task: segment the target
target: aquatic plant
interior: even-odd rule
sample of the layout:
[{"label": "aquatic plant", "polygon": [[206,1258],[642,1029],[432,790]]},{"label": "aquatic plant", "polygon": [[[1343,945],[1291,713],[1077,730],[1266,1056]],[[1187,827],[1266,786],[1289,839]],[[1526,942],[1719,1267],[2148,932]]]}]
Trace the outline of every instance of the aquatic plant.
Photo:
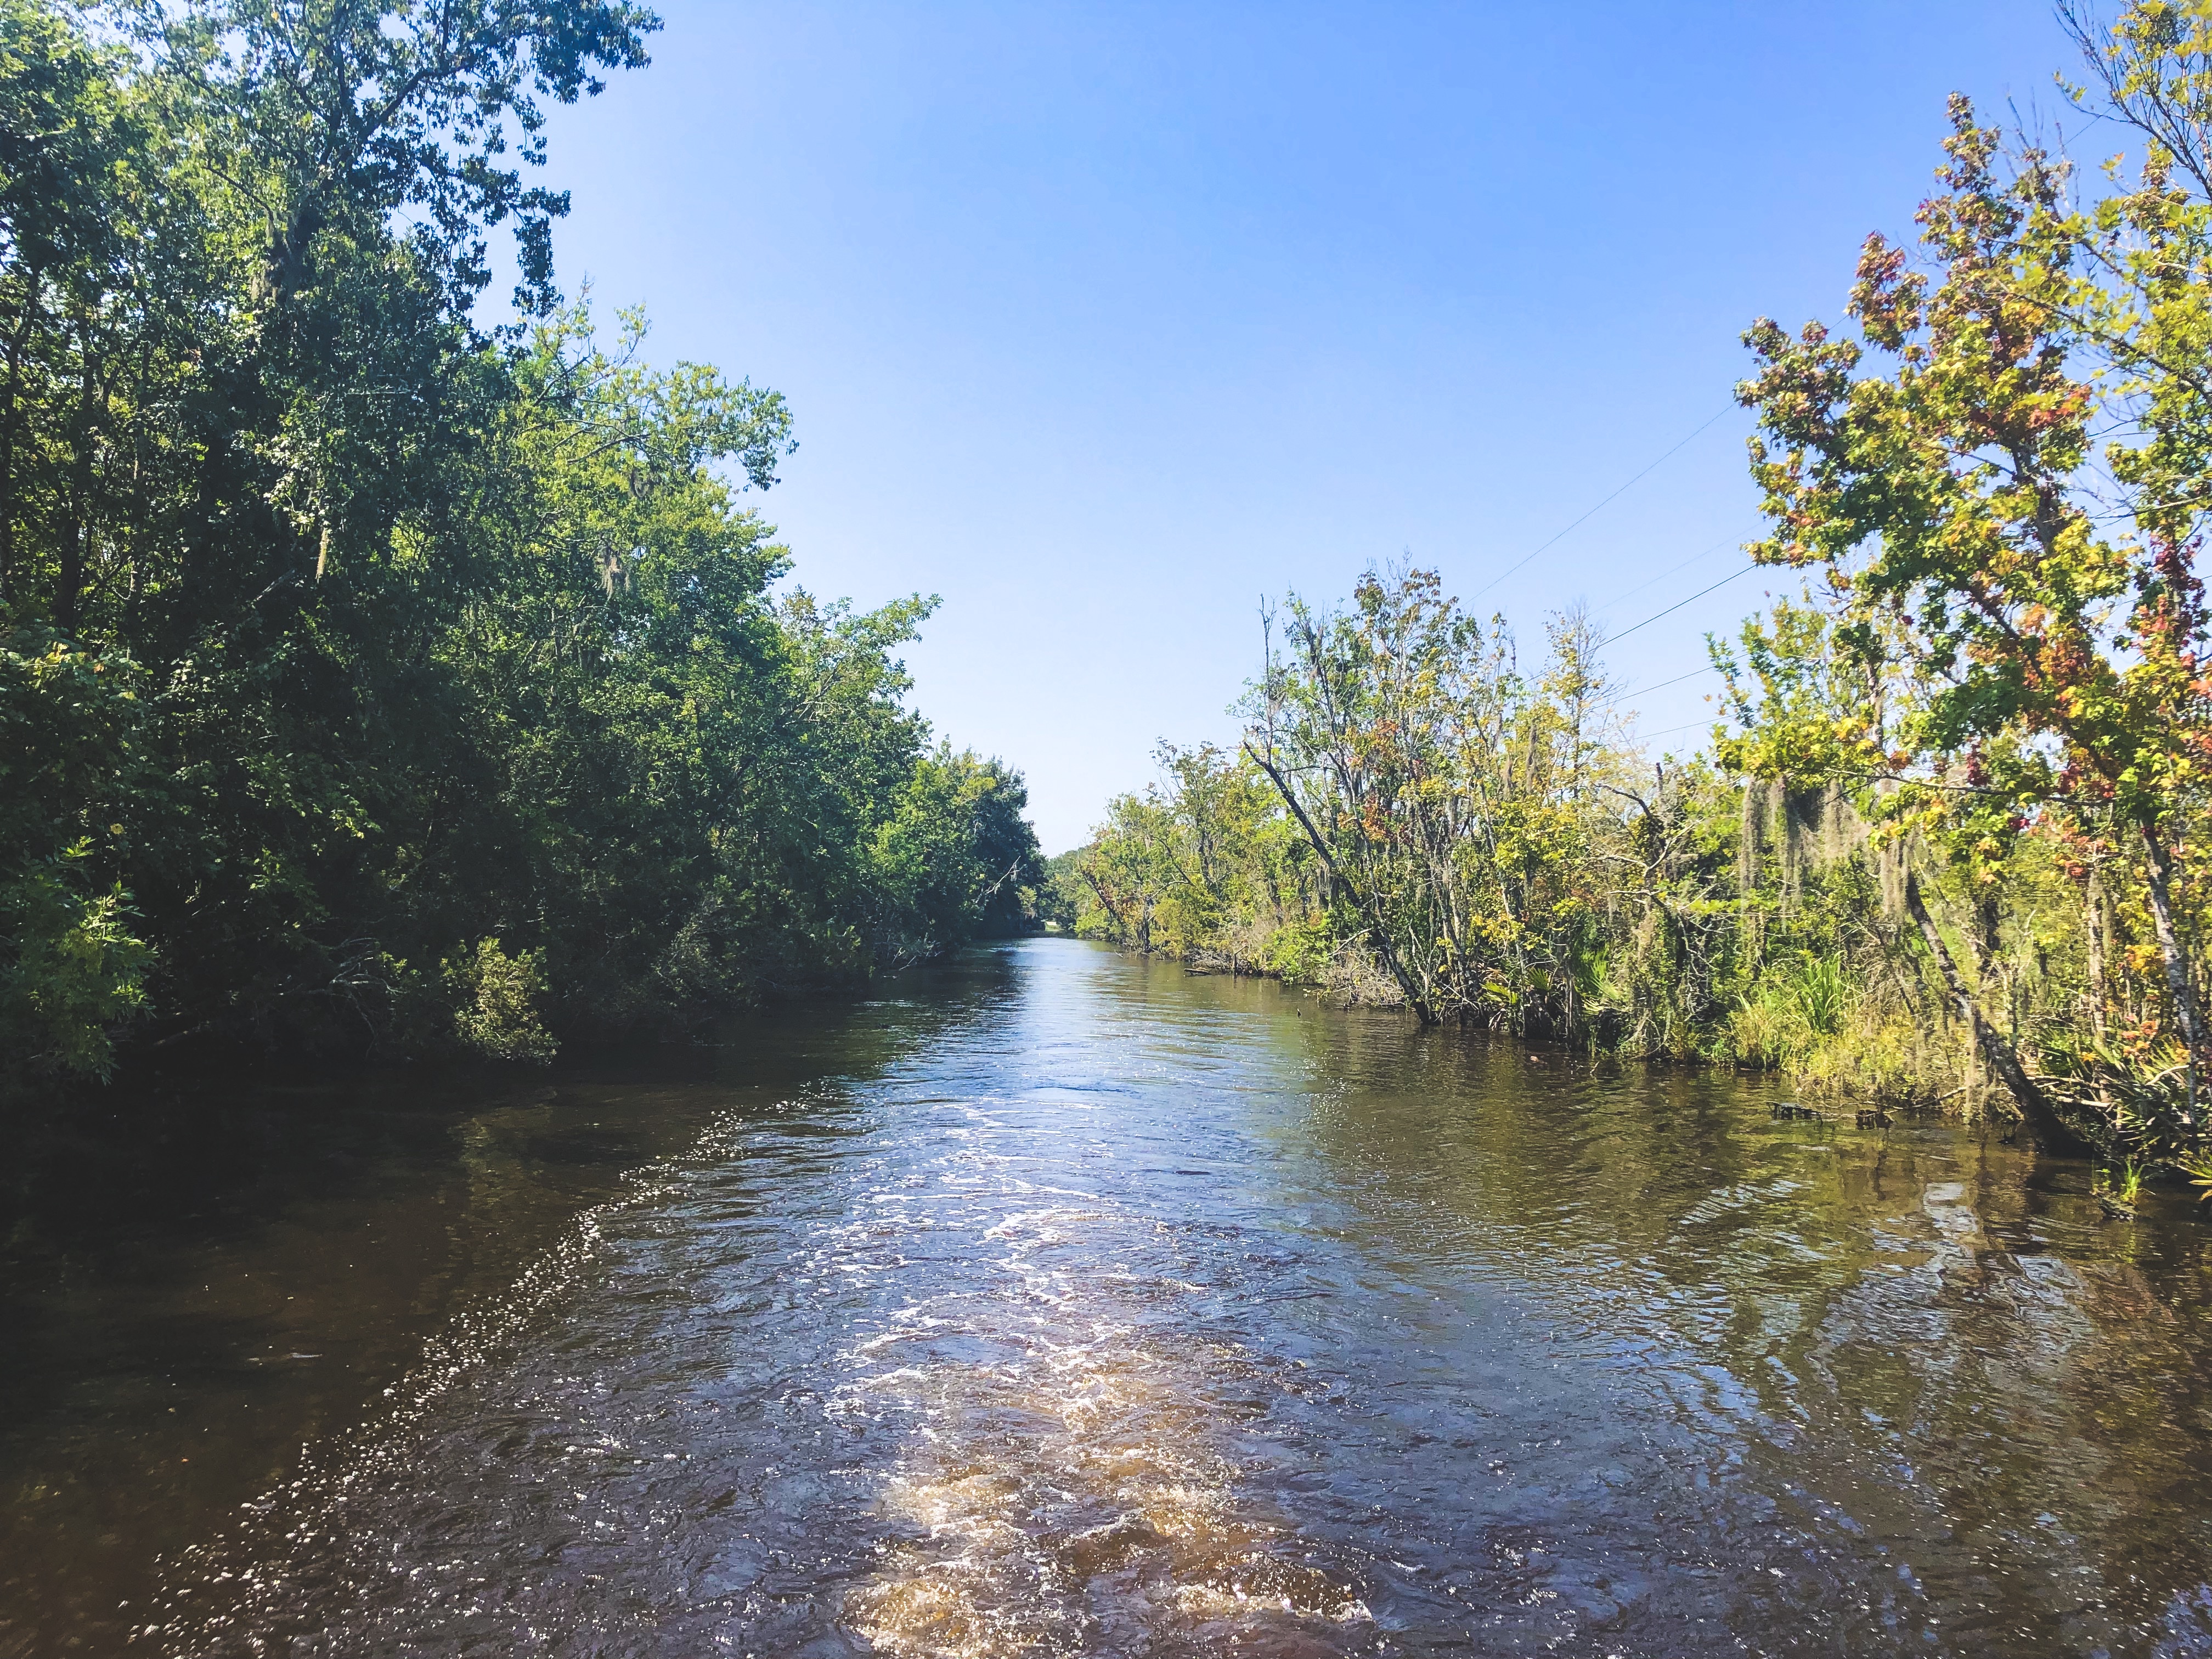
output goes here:
[{"label": "aquatic plant", "polygon": [[2116,1137],[2149,1158],[2172,1161],[2197,1150],[2204,1138],[2190,1099],[2190,1067],[2180,1045],[2162,1038],[2130,1041],[2119,1033],[2080,1032],[2062,1024],[2045,1032],[2042,1050],[2045,1086],[2051,1094],[2087,1118],[2109,1122]]},{"label": "aquatic plant", "polygon": [[2182,1155],[2177,1161],[2178,1167],[2197,1188],[2199,1201],[2212,1201],[2212,1152],[2200,1152]]}]

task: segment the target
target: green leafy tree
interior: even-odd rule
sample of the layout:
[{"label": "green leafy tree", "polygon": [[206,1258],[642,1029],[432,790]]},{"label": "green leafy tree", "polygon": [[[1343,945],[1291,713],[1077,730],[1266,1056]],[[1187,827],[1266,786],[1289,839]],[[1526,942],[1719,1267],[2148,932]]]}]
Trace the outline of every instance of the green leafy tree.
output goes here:
[{"label": "green leafy tree", "polygon": [[[2138,844],[2178,1026],[2192,1048],[2202,1040],[2191,967],[2173,915],[2172,842],[2178,813],[2191,804],[2207,712],[2194,666],[2206,635],[2201,596],[2186,549],[2155,519],[2135,538],[2106,534],[2089,426],[2108,407],[2109,392],[2074,369],[2093,341],[2071,319],[2084,304],[2083,223],[2066,209],[2062,169],[2030,149],[2008,175],[1998,171],[1999,137],[1956,99],[1944,191],[1922,208],[1923,243],[1938,268],[1923,273],[1879,236],[1868,242],[1850,307],[1863,340],[1838,339],[1815,324],[1794,338],[1763,322],[1747,336],[1761,368],[1743,390],[1765,431],[1753,459],[1777,533],[1752,550],[1763,562],[1819,568],[1838,615],[1841,644],[1877,675],[1894,670],[1901,714],[1888,734],[1839,727],[1827,763],[1887,772],[1899,785],[1890,807],[1972,868],[1976,883],[1998,883],[2006,842],[2039,812],[2100,807]],[[2025,1101],[2036,1092],[1992,1031],[1990,1053]],[[1868,348],[1890,355],[1887,374],[1858,373]],[[1932,925],[1916,909],[1934,954],[1948,957]],[[1980,1021],[1960,979],[1962,1008]]]},{"label": "green leafy tree", "polygon": [[[864,613],[776,587],[791,560],[750,503],[794,447],[781,396],[696,363],[652,366],[638,314],[605,337],[554,289],[550,230],[566,199],[532,185],[549,106],[599,90],[603,72],[641,65],[653,18],[632,4],[212,0],[74,10],[35,0],[0,3],[0,809],[11,836],[0,854],[0,1088],[43,1087],[145,1054],[205,1047],[473,1053],[525,1060],[578,1036],[688,1030],[740,1002],[836,985],[1025,922],[1038,874],[1018,773],[931,748],[898,653],[932,608],[918,597]],[[487,332],[475,318],[499,230],[516,236],[518,321]]]}]

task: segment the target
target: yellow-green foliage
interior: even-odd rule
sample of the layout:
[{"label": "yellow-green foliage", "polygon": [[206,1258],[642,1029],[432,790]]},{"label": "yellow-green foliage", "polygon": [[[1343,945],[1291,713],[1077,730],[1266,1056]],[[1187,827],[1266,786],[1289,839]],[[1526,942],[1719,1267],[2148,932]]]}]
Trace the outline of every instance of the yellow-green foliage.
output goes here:
[{"label": "yellow-green foliage", "polygon": [[1246,755],[1225,753],[1210,744],[1187,750],[1163,744],[1158,752],[1164,781],[1141,794],[1124,795],[1109,804],[1106,825],[1062,882],[1072,890],[1078,933],[1212,965],[1311,982],[1325,975],[1336,943],[1323,906],[1325,876],[1316,856],[1284,815],[1262,774]]},{"label": "yellow-green foliage", "polygon": [[[1637,1057],[1716,1061],[1784,1073],[1807,1092],[1980,1108],[1991,1098],[1990,1074],[1902,896],[1910,876],[1986,1024],[2038,1052],[2100,1018],[2136,1034],[2128,1088],[2115,1057],[2100,1058],[2096,1088],[2071,1090],[2054,1060],[2048,1091],[2150,1148],[2154,1120],[2175,1147],[2181,1107],[2146,1103],[2175,1093],[2182,1068],[2142,1047],[2166,1020],[2139,869],[2104,847],[2093,873],[2064,823],[2001,826],[2002,839],[1963,856],[1899,818],[1885,783],[1833,776],[1836,706],[1848,699],[1848,668],[1824,619],[1798,605],[1747,625],[1729,667],[1741,736],[1727,750],[1748,775],[1671,761],[1652,769],[1608,722],[1602,671],[1573,618],[1555,623],[1547,672],[1524,678],[1495,626],[1475,629],[1419,574],[1366,582],[1350,616],[1295,612],[1305,656],[1273,668],[1249,705],[1254,723],[1243,753],[1163,748],[1160,782],[1115,802],[1095,842],[1062,866],[1076,922],[1085,935],[1239,971],[1277,974],[1360,1002],[1408,1002],[1423,1012]],[[1771,769],[1790,758],[1832,773],[1804,781]]]},{"label": "yellow-green foliage", "polygon": [[1839,1036],[1858,1012],[1860,999],[1851,985],[1844,964],[1834,957],[1806,956],[1794,963],[1772,967],[1753,990],[1741,996],[1729,1026],[1734,1052],[1740,1063],[1774,1067],[1802,1061]]},{"label": "yellow-green foliage", "polygon": [[541,952],[532,951],[513,957],[504,951],[498,938],[488,937],[478,941],[472,952],[446,963],[443,977],[455,1001],[454,1031],[462,1046],[489,1059],[542,1063],[552,1058],[557,1045],[543,1024],[538,1006],[544,991]]},{"label": "yellow-green foliage", "polygon": [[1936,1079],[1948,1076],[1956,1054],[1952,1048],[1930,1046],[1910,1019],[1879,998],[1856,999],[1832,1030],[1817,1030],[1785,1003],[1778,1012],[1771,997],[1763,996],[1740,1011],[1733,1027],[1739,1060],[1781,1069],[1806,1091],[1895,1101],[1925,1098],[1937,1092]]},{"label": "yellow-green foliage", "polygon": [[8,896],[7,923],[16,948],[0,990],[0,1030],[16,1048],[15,1062],[32,1075],[110,1075],[114,1058],[113,1037],[144,1006],[143,976],[149,951],[127,926],[125,896],[119,886],[87,896],[58,874],[40,872],[20,883]]}]

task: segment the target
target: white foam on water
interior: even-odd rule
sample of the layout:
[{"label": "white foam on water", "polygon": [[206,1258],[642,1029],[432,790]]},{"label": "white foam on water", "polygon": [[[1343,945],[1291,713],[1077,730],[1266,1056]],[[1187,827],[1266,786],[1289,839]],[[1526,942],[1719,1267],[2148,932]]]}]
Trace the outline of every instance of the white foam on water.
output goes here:
[{"label": "white foam on water", "polygon": [[[854,1391],[896,1400],[919,1417],[915,1434],[879,1498],[879,1511],[904,1531],[869,1583],[848,1595],[842,1623],[879,1652],[905,1659],[974,1659],[1067,1654],[1173,1632],[1203,1643],[1269,1651],[1285,1638],[1370,1620],[1365,1603],[1340,1577],[1291,1559],[1296,1536],[1238,1499],[1237,1464],[1219,1443],[1223,1395],[1251,1395],[1255,1368],[1242,1352],[1176,1336],[1176,1304],[1197,1287],[1099,1268],[1117,1252],[1115,1217],[1096,1207],[1018,1211],[980,1236],[1012,1247],[992,1262],[1005,1276],[995,1297],[963,1296],[957,1320],[909,1308],[853,1351],[866,1359],[898,1345],[903,1363],[855,1379]],[[958,1340],[921,1364],[906,1348],[950,1336]]]}]

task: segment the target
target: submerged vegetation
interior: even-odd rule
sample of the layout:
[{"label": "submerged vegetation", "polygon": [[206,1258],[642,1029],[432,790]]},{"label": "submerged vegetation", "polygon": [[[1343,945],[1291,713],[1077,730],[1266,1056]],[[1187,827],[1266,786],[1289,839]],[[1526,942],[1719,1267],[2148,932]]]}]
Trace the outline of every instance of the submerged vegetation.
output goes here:
[{"label": "submerged vegetation", "polygon": [[1634,743],[1595,629],[1578,613],[1553,618],[1541,661],[1526,666],[1505,621],[1468,615],[1428,572],[1370,572],[1341,610],[1290,599],[1270,617],[1237,750],[1162,748],[1160,783],[1114,802],[1094,842],[1055,879],[1083,933],[1238,971],[1269,973],[1445,1018],[1614,1052],[1785,1069],[1809,1089],[2023,1117],[2039,1140],[2211,1174],[2204,961],[2212,900],[2212,627],[2197,564],[2212,477],[2212,26],[2201,8],[2140,0],[2107,28],[2067,11],[2093,72],[2079,98],[2137,143],[2097,176],[1982,124],[1961,98],[1915,251],[1869,238],[1850,297],[1848,332],[1755,323],[1741,401],[1758,416],[1751,461],[1771,532],[1748,550],[1759,562],[1801,573],[1804,592],[1709,644],[1725,686],[1709,758],[1653,757]]},{"label": "submerged vegetation", "polygon": [[[185,1048],[543,1058],[564,1039],[681,1030],[720,1009],[796,988],[842,984],[1024,921],[1025,894],[1043,880],[1018,774],[931,742],[897,656],[931,606],[917,597],[865,614],[776,586],[790,559],[742,495],[773,485],[793,428],[782,398],[696,364],[649,368],[638,316],[607,335],[554,289],[549,228],[567,199],[525,182],[544,152],[544,106],[599,90],[600,73],[643,64],[652,15],[623,0],[274,7],[242,0],[73,9],[52,0],[0,0],[0,1094],[18,1097]],[[498,226],[514,232],[514,322],[480,322]]]}]

